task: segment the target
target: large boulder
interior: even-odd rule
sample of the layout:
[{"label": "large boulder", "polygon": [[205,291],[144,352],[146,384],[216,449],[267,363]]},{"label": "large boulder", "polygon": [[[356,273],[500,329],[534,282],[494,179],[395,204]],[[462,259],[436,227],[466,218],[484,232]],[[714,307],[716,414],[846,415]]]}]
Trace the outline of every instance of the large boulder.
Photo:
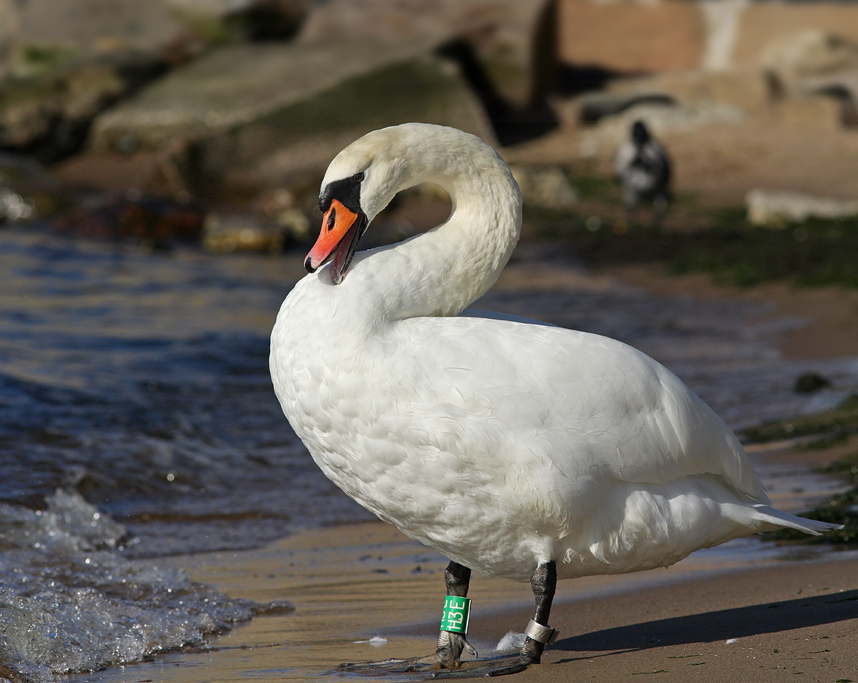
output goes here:
[{"label": "large boulder", "polygon": [[93,117],[129,89],[129,84],[112,65],[93,63],[72,68],[58,68],[36,78],[20,80],[10,79],[0,92],[0,148],[26,151],[45,161],[51,161],[79,148],[85,137],[87,128]]},{"label": "large boulder", "polygon": [[698,68],[702,64],[707,38],[705,26],[698,3],[675,0],[665,0],[658,2],[595,2],[591,0],[559,0],[559,19],[558,23],[560,60],[567,66],[566,86],[578,91],[583,89],[578,82],[585,75],[582,68],[597,66],[609,74],[635,74],[682,71]]},{"label": "large boulder", "polygon": [[[840,49],[836,43],[841,41],[854,43],[858,42],[858,3],[829,0],[812,2],[751,2],[742,13],[732,57],[735,66],[759,66],[764,60],[771,67],[773,58],[781,64],[802,65],[801,68],[826,66]],[[836,37],[834,43],[824,36]]]},{"label": "large boulder", "polygon": [[810,28],[791,34],[780,36],[767,45],[762,51],[760,59],[761,65],[776,72],[792,77],[813,76],[839,71],[858,68],[858,41],[852,41],[819,29]]},{"label": "large boulder", "polygon": [[732,106],[748,112],[762,110],[769,106],[772,98],[771,87],[764,73],[756,69],[736,69],[725,71],[706,71],[698,70],[673,73],[669,72],[640,78],[623,79],[612,82],[607,89],[609,93],[615,96],[637,97],[653,97],[657,95],[670,98],[676,103],[686,105],[696,105],[718,103]]},{"label": "large boulder", "polygon": [[839,126],[858,127],[858,40],[848,39],[836,34],[813,28],[809,28],[782,37],[771,42],[762,52],[761,63],[767,70],[773,82],[777,84],[781,95],[800,101],[799,115],[803,114],[813,105],[827,107],[835,111],[822,120],[827,124],[834,123]]},{"label": "large boulder", "polygon": [[162,2],[141,2],[137,0],[28,0],[21,4],[20,32],[17,38],[18,45],[63,46],[80,52],[101,51],[111,51],[117,49],[151,50],[160,48],[181,35],[184,29]]},{"label": "large boulder", "polygon": [[215,41],[225,41],[291,38],[298,32],[312,5],[312,0],[161,0],[170,10],[177,17],[197,34]]},{"label": "large boulder", "polygon": [[19,31],[20,21],[20,9],[16,0],[0,0],[0,78],[4,78],[8,74],[13,45]]},{"label": "large boulder", "polygon": [[124,153],[151,148],[171,157],[191,193],[203,196],[220,196],[227,189],[253,194],[266,187],[287,184],[321,173],[334,155],[349,142],[372,129],[408,121],[423,121],[455,126],[492,141],[492,130],[479,104],[454,65],[432,55],[434,41],[428,40],[392,45],[344,41],[330,45],[258,44],[227,46],[173,72],[134,97],[98,117],[92,129],[91,144],[95,152],[112,150]]},{"label": "large boulder", "polygon": [[741,124],[747,120],[744,111],[730,105],[713,102],[705,102],[671,105],[663,103],[645,101],[628,108],[615,115],[602,118],[593,126],[582,127],[580,137],[580,149],[583,156],[612,156],[624,141],[629,138],[631,128],[635,121],[642,120],[655,136],[663,140],[677,134],[704,128],[716,124]]},{"label": "large boulder", "polygon": [[483,73],[471,75],[482,80],[511,104],[520,106],[540,97],[553,86],[554,72],[557,66],[556,23],[557,0],[399,0],[395,3],[388,0],[328,0],[315,5],[299,35],[299,40],[308,44],[329,44],[340,36],[349,36],[353,39],[377,43],[436,41],[462,41],[471,53],[462,57],[471,61],[470,66]]},{"label": "large boulder", "polygon": [[187,40],[189,34],[161,2],[138,2],[134,0],[30,0],[8,4],[9,0],[0,0],[0,75],[3,79],[0,95],[0,147],[32,154],[44,161],[54,161],[78,150],[83,143],[90,123],[94,116],[142,84],[158,76],[174,64],[188,59],[199,52],[199,45]]}]

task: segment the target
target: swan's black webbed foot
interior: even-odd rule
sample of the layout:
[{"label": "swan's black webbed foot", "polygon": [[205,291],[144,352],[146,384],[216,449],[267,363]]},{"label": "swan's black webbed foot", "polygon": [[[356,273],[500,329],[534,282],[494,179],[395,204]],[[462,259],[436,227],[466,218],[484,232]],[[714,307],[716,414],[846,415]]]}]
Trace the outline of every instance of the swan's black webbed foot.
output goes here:
[{"label": "swan's black webbed foot", "polygon": [[532,662],[526,661],[519,655],[511,655],[491,659],[473,660],[462,662],[456,670],[445,670],[432,672],[428,678],[435,679],[455,679],[493,677],[515,674],[525,670]]},{"label": "swan's black webbed foot", "polygon": [[338,670],[386,673],[431,672],[445,670],[455,670],[462,664],[461,659],[462,652],[467,652],[474,657],[478,656],[477,652],[462,635],[444,631],[440,634],[437,650],[431,655],[404,659],[390,659],[373,662],[353,663],[344,663],[339,666]]},{"label": "swan's black webbed foot", "polygon": [[[518,673],[526,669],[532,662],[519,654],[487,659],[462,660],[447,653],[439,651],[429,656],[404,659],[391,659],[373,662],[342,664],[338,667],[338,671],[360,672],[368,674],[398,674],[407,673],[424,674],[427,679],[455,679],[493,677]],[[465,649],[476,657],[476,652],[468,645]]]}]

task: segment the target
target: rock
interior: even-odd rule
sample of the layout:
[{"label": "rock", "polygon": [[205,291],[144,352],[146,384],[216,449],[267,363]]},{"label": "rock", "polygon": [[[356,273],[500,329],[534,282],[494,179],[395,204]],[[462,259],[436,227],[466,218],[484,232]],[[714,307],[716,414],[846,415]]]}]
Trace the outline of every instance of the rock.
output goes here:
[{"label": "rock", "polygon": [[375,128],[415,120],[455,126],[493,141],[493,131],[482,109],[455,66],[431,55],[435,43],[416,41],[404,46],[341,41],[329,45],[255,44],[224,47],[176,71],[95,119],[90,140],[94,151],[152,149],[175,153],[176,164],[190,190],[202,196],[220,195],[229,190],[253,193],[317,175],[319,180],[331,158],[350,141]]},{"label": "rock", "polygon": [[298,32],[312,5],[312,0],[161,0],[181,21],[194,32],[215,42],[232,42],[246,40],[290,39]]},{"label": "rock", "polygon": [[44,161],[51,161],[79,148],[86,136],[86,130],[93,117],[127,90],[127,85],[113,68],[103,65],[91,64],[85,67],[58,70],[35,79],[8,81],[0,94],[0,147],[11,150],[26,150]]},{"label": "rock", "polygon": [[128,191],[145,192],[155,195],[168,195],[177,191],[170,186],[160,162],[158,155],[152,152],[125,155],[107,154],[98,154],[85,150],[51,166],[51,175],[66,185],[98,193],[107,193],[120,194]]},{"label": "rock", "polygon": [[800,375],[796,378],[793,389],[797,393],[814,393],[820,390],[831,386],[830,380],[816,373],[809,372]]},{"label": "rock", "polygon": [[406,44],[412,42],[433,42],[439,46],[438,55],[455,62],[492,123],[496,139],[502,146],[510,146],[538,137],[557,126],[557,120],[546,99],[555,91],[561,69],[557,51],[557,22],[558,0],[369,0],[329,0],[316,5],[299,37],[304,44],[331,44],[330,36],[348,35],[353,40],[385,44]]},{"label": "rock", "polygon": [[806,94],[796,93],[779,101],[768,113],[768,118],[774,125],[797,126],[804,126],[811,127],[817,130],[838,130],[848,123],[851,100],[847,98],[841,99],[832,95],[812,92]]},{"label": "rock", "polygon": [[762,52],[761,62],[771,73],[770,79],[777,83],[782,95],[787,95],[804,103],[804,109],[825,99],[835,110],[833,114],[825,117],[824,121],[847,127],[858,127],[858,40],[850,40],[819,29],[808,29],[776,39]]},{"label": "rock", "polygon": [[677,103],[673,97],[663,92],[641,90],[637,92],[625,93],[596,93],[583,96],[577,99],[579,123],[594,123],[606,117],[617,115],[633,107],[643,105],[658,105],[671,106]]},{"label": "rock", "polygon": [[578,197],[577,193],[570,183],[563,169],[558,166],[545,166],[541,167],[525,166],[513,166],[511,170],[521,190],[525,206],[536,207],[555,210],[571,210],[578,204]]},{"label": "rock", "polygon": [[116,238],[131,238],[160,246],[176,241],[191,242],[199,239],[203,225],[203,215],[195,206],[166,200],[139,196],[135,193],[129,193],[130,197],[100,197],[54,221],[53,225],[58,231],[84,237],[105,239]]},{"label": "rock", "polygon": [[81,47],[70,44],[50,44],[20,43],[0,92],[0,147],[8,150],[25,151],[43,161],[54,161],[78,150],[84,144],[93,117],[147,82],[160,76],[177,61],[182,61],[190,56],[173,49],[160,49],[145,50],[118,43],[113,48],[89,53]]},{"label": "rock", "polygon": [[760,62],[764,67],[794,77],[819,75],[841,70],[858,67],[858,44],[819,29],[810,28],[796,33],[780,36],[765,47],[760,55]]},{"label": "rock", "polygon": [[779,45],[784,46],[795,41],[795,37],[810,30],[820,31],[827,34],[840,36],[847,40],[858,41],[858,7],[855,2],[824,1],[772,2],[755,0],[747,3],[739,18],[737,32],[730,57],[731,65],[735,67],[760,67],[763,52],[770,52]]},{"label": "rock", "polygon": [[8,74],[14,43],[20,30],[20,7],[16,0],[0,0],[0,79],[5,78]]},{"label": "rock", "polygon": [[[78,150],[84,142],[90,124],[95,115],[147,81],[159,76],[168,68],[196,56],[204,46],[161,2],[138,2],[134,0],[31,0],[13,3],[14,17],[7,5],[10,0],[0,0],[0,61],[7,57],[0,67],[0,75],[5,76],[0,97],[0,147],[30,153],[45,161],[54,161]],[[6,31],[7,26],[17,26],[15,31]]]},{"label": "rock", "polygon": [[162,2],[141,2],[137,0],[28,0],[21,4],[20,31],[16,42],[20,46],[64,47],[80,53],[104,53],[118,50],[157,51],[184,34],[184,29]]},{"label": "rock", "polygon": [[594,156],[598,154],[613,155],[626,138],[630,127],[637,120],[642,120],[656,136],[662,138],[678,132],[692,130],[716,123],[740,124],[746,119],[745,113],[738,108],[725,104],[703,102],[689,105],[670,105],[646,103],[633,106],[616,115],[602,118],[597,124],[582,131],[580,146],[582,156]]},{"label": "rock", "polygon": [[299,36],[299,40],[308,44],[330,44],[332,36],[349,36],[354,40],[378,43],[401,43],[433,41],[439,44],[460,40],[468,45],[483,76],[501,96],[518,105],[530,101],[552,83],[551,73],[558,68],[556,50],[556,0],[398,0],[394,2],[387,0],[328,0],[314,6]]},{"label": "rock", "polygon": [[[258,204],[261,215],[279,226],[282,230],[288,241],[301,242],[308,242],[311,238],[311,221],[305,211],[298,207],[299,202],[295,192],[287,188],[277,188],[273,192],[265,193],[260,197]],[[318,213],[318,202],[316,192],[312,192],[312,208]]]},{"label": "rock", "polygon": [[812,218],[836,220],[858,216],[858,201],[848,201],[815,197],[794,192],[753,189],[746,195],[747,219],[753,225],[772,227],[781,227],[787,224],[802,222]]},{"label": "rock", "polygon": [[271,222],[261,220],[250,213],[211,213],[206,217],[203,230],[202,243],[207,250],[215,253],[260,252],[277,253],[283,250],[286,240],[285,232],[282,227]]},{"label": "rock", "polygon": [[771,86],[764,73],[756,69],[722,71],[691,71],[617,80],[608,85],[607,92],[614,96],[651,96],[658,95],[672,99],[675,103],[683,105],[710,105],[714,103],[725,104],[746,111],[758,111],[770,105],[772,99]]},{"label": "rock", "polygon": [[561,0],[558,23],[560,60],[568,68],[564,85],[579,92],[583,91],[575,84],[575,77],[580,75],[575,66],[599,66],[612,76],[692,70],[701,66],[706,46],[704,23],[698,3],[669,1],[659,2],[595,2],[591,0]]}]

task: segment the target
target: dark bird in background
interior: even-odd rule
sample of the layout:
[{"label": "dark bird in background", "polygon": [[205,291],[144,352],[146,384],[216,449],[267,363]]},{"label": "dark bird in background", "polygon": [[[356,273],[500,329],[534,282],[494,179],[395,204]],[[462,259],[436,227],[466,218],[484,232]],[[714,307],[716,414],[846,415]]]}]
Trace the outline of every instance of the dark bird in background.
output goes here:
[{"label": "dark bird in background", "polygon": [[632,125],[630,139],[621,146],[614,159],[614,173],[623,186],[623,199],[625,207],[630,210],[635,208],[648,201],[657,211],[662,212],[667,209],[670,201],[671,165],[670,160],[663,146],[655,140],[643,121],[638,120]]}]

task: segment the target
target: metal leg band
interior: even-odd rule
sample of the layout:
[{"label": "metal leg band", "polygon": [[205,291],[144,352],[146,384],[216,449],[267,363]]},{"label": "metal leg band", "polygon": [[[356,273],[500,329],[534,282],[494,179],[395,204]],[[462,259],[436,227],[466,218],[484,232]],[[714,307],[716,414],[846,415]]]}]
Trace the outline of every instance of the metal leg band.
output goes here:
[{"label": "metal leg band", "polygon": [[531,619],[524,631],[525,635],[537,642],[548,645],[554,643],[560,632],[552,627],[540,624]]}]

